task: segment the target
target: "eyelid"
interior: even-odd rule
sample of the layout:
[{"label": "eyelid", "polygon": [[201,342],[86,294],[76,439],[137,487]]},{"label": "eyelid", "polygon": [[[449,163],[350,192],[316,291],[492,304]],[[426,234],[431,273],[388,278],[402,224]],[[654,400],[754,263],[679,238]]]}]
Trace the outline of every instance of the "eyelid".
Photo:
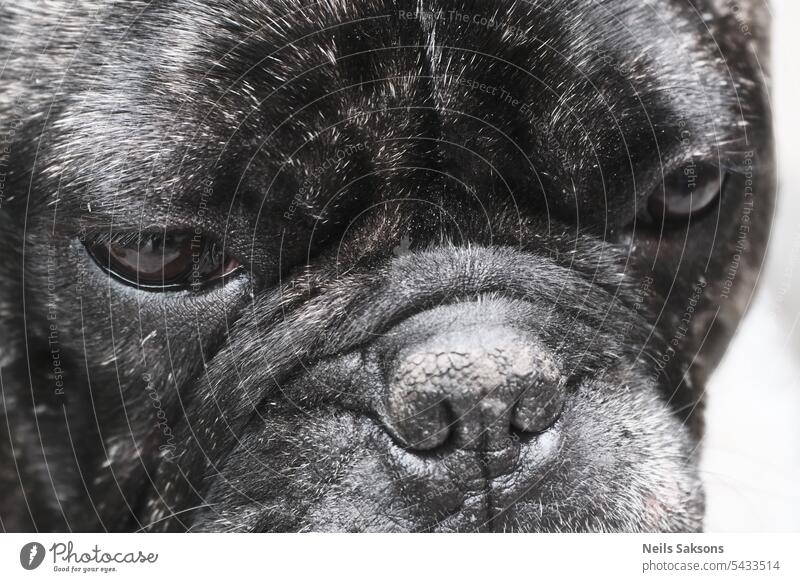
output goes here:
[{"label": "eyelid", "polygon": [[141,242],[151,237],[162,236],[166,236],[169,230],[165,228],[149,228],[151,229],[129,230],[113,230],[109,229],[99,230],[95,230],[87,234],[84,238],[84,242],[88,244],[114,244],[130,246]]},{"label": "eyelid", "polygon": [[[230,253],[224,252],[224,248],[217,238],[206,232],[191,228],[159,228],[146,230],[118,230],[114,232],[109,229],[87,233],[80,240],[88,254],[106,275],[126,285],[151,292],[173,291],[200,291],[234,277],[243,270],[241,261]],[[166,240],[172,237],[179,237],[186,241],[191,239],[193,248],[195,239],[201,245],[203,256],[215,249],[221,253],[222,266],[233,263],[233,268],[217,276],[199,282],[195,285],[182,281],[151,283],[129,276],[112,267],[116,259],[111,258],[110,247],[121,246],[136,252],[143,252],[142,246],[151,240]]]}]

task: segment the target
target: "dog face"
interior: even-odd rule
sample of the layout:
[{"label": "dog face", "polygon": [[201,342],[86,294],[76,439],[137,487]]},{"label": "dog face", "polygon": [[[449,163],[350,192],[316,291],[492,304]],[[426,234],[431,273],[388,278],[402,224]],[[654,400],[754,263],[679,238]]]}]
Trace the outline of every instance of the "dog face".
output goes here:
[{"label": "dog face", "polygon": [[734,13],[722,2],[573,1],[569,2],[452,1],[176,1],[159,3],[70,3],[5,9],[2,113],[8,125],[2,210],[2,392],[12,440],[0,445],[0,506],[5,527],[50,529],[446,531],[699,530],[702,526],[703,498],[696,467],[704,386],[752,293],[768,230],[773,186],[771,140],[762,69],[765,28],[761,12],[741,2]]}]

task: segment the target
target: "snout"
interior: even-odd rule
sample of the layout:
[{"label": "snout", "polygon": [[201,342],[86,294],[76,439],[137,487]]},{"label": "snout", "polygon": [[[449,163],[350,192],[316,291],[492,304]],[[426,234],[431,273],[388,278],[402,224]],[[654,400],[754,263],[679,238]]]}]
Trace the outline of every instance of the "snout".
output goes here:
[{"label": "snout", "polygon": [[[266,392],[216,486],[237,520],[249,519],[253,530],[418,531],[591,531],[610,528],[641,530],[696,529],[701,510],[687,430],[660,399],[653,379],[622,343],[619,328],[639,315],[599,284],[589,285],[578,272],[549,264],[543,258],[507,250],[473,248],[429,251],[393,260],[379,279],[348,279],[339,283],[348,293],[324,292],[294,313],[289,310],[259,343],[246,342],[231,360],[266,361],[258,355],[271,353],[270,371],[285,363],[278,389]],[[275,377],[246,369],[244,386],[275,385]],[[647,326],[626,326],[624,340],[641,333],[637,346],[646,343]],[[273,477],[271,487],[263,487],[260,471]],[[357,285],[369,290],[362,295],[352,291]],[[285,334],[300,327],[305,334]]]},{"label": "snout", "polygon": [[516,326],[497,304],[487,307],[488,302],[465,302],[441,307],[413,316],[393,330],[377,349],[384,350],[382,357],[384,377],[388,379],[380,413],[381,419],[386,429],[399,444],[412,451],[451,450],[497,451],[507,447],[515,436],[539,434],[551,427],[559,417],[565,401],[565,382],[554,359],[533,334]]}]

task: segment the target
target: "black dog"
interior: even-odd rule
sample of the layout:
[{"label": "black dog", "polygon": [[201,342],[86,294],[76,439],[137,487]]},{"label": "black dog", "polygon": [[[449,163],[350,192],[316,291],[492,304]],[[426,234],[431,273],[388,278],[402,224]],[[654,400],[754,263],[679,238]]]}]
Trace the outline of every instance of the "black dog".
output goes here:
[{"label": "black dog", "polygon": [[407,0],[178,0],[170,1],[13,3],[0,13],[3,129],[0,294],[3,426],[0,435],[0,517],[6,530],[374,530],[457,531],[696,530],[702,527],[703,497],[697,469],[704,387],[751,297],[767,240],[774,186],[771,133],[765,79],[767,32],[763,8],[714,0],[427,1]]}]

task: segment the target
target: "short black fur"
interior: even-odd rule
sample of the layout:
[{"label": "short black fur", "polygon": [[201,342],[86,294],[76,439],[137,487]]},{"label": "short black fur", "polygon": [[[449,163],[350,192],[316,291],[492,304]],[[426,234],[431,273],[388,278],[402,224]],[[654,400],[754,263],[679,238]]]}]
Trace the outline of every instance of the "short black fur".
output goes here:
[{"label": "short black fur", "polygon": [[[703,496],[697,469],[704,387],[752,296],[768,237],[775,180],[765,74],[768,27],[760,3],[738,2],[738,12],[716,0],[572,0],[560,2],[509,0],[256,0],[85,2],[19,2],[0,8],[0,116],[4,138],[0,161],[0,389],[0,524],[4,530],[443,531],[694,531],[702,528]],[[506,447],[420,454],[387,428],[387,362],[403,350],[386,339],[397,329],[425,335],[451,310],[468,320],[516,328],[555,369],[568,395],[558,422],[543,435],[512,435]],[[90,258],[83,243],[103,233],[157,228],[197,229],[213,234],[246,268],[229,281],[202,292],[149,293],[110,279]],[[714,164],[728,177],[714,210],[668,227],[642,222],[640,210],[669,176],[695,164]]]}]

